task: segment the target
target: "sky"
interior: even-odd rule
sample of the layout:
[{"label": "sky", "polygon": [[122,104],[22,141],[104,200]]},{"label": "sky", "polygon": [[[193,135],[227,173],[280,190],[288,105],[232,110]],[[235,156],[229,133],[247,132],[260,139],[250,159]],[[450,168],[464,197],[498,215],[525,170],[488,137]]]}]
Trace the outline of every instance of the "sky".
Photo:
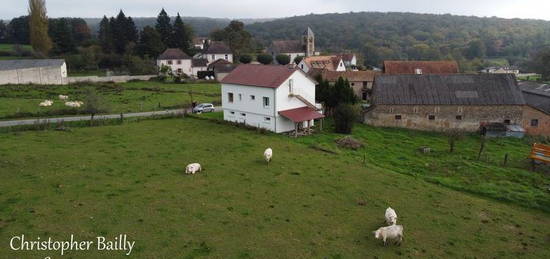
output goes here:
[{"label": "sky", "polygon": [[[135,0],[46,0],[49,17],[91,17],[114,16],[121,8],[128,15],[134,17],[155,17],[163,6],[171,16],[179,12],[184,16],[194,16],[218,18],[275,18],[309,14],[358,12],[363,11],[402,12],[467,15],[482,16],[494,16],[506,18],[526,18],[550,20],[550,0],[544,0],[390,0],[275,0]],[[9,19],[27,14],[27,0],[1,0],[0,19]]]}]

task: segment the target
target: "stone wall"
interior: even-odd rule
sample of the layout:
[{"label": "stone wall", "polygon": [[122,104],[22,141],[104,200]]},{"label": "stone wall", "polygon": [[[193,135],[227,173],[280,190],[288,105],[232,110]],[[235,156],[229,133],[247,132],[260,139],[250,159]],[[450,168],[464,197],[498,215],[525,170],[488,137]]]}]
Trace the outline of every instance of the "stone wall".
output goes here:
[{"label": "stone wall", "polygon": [[[550,136],[550,115],[542,112],[529,106],[525,106],[523,110],[523,121],[522,125],[528,135],[535,135]],[[534,123],[533,120],[537,120],[537,123]]]},{"label": "stone wall", "polygon": [[69,84],[86,82],[93,82],[91,83],[100,82],[111,82],[122,83],[127,82],[133,80],[138,80],[147,81],[157,76],[158,75],[149,75],[133,76],[126,75],[122,76],[111,76],[101,77],[95,76],[73,77],[68,77],[68,82]]},{"label": "stone wall", "polygon": [[384,127],[397,127],[433,131],[444,131],[453,128],[471,132],[479,130],[481,124],[493,122],[505,122],[505,120],[509,120],[511,124],[522,124],[522,117],[523,107],[519,105],[472,106],[444,105],[377,105],[368,112],[364,114],[364,122],[370,125]]}]

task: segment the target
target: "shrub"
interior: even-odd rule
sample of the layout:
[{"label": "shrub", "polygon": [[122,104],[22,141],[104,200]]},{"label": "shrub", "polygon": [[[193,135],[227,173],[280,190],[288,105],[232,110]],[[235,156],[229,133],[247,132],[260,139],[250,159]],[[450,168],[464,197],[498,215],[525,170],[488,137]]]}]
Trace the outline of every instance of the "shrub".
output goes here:
[{"label": "shrub", "polygon": [[278,55],[277,54],[276,59],[277,63],[281,65],[285,65],[289,64],[291,60],[290,61],[290,56],[282,54]]},{"label": "shrub", "polygon": [[356,110],[352,105],[346,104],[341,104],[336,107],[333,114],[335,129],[337,133],[347,134],[351,134],[354,122],[357,120],[358,114]]},{"label": "shrub", "polygon": [[244,54],[240,56],[239,61],[240,63],[244,64],[248,64],[252,62],[252,56],[251,56],[247,54]]},{"label": "shrub", "polygon": [[257,61],[265,65],[271,64],[273,61],[273,57],[271,55],[265,54],[261,54],[257,56]]}]

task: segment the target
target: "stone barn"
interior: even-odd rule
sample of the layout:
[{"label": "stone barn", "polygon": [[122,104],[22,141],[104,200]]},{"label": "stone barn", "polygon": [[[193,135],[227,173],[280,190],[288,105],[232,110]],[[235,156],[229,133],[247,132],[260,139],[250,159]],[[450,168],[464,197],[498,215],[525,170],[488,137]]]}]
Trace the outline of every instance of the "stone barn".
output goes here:
[{"label": "stone barn", "polygon": [[50,85],[56,85],[67,84],[67,69],[65,61],[61,59],[33,59],[31,60],[0,60],[0,85],[11,84],[27,84]]},{"label": "stone barn", "polygon": [[527,134],[534,135],[550,136],[550,85],[533,82],[524,81],[519,83],[521,89],[522,89],[524,98],[526,102],[526,106],[524,107],[523,122],[523,128],[526,130]]},{"label": "stone barn", "polygon": [[522,93],[513,75],[501,74],[455,74],[453,75],[383,75],[376,77],[373,89],[373,106],[365,113],[364,118],[365,123],[376,126],[389,127],[397,127],[433,131],[444,131],[452,129],[457,129],[465,131],[478,131],[481,126],[491,123],[522,124],[522,115],[525,103]]}]

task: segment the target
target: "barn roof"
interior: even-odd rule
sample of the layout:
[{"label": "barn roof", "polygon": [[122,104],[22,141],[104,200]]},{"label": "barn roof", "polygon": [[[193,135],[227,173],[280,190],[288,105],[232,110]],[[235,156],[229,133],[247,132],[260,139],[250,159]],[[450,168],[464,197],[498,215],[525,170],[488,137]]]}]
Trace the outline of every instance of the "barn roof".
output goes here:
[{"label": "barn roof", "polygon": [[272,42],[272,49],[277,52],[280,53],[304,53],[305,51],[304,47],[301,41],[299,40],[277,40]]},{"label": "barn roof", "polygon": [[206,54],[230,54],[232,53],[231,50],[224,42],[220,41],[212,41],[208,44],[208,48],[203,52]]},{"label": "barn roof", "polygon": [[299,71],[298,69],[287,66],[275,65],[258,65],[247,64],[238,66],[220,82],[226,84],[231,84],[253,86],[272,88],[277,88],[285,82],[294,72]]},{"label": "barn roof", "polygon": [[387,74],[415,74],[416,69],[421,69],[423,74],[454,74],[459,73],[459,67],[457,61],[384,61],[384,72]]},{"label": "barn roof", "polygon": [[30,68],[45,67],[58,67],[62,66],[66,61],[62,59],[21,59],[19,60],[0,60],[0,70],[10,70]]},{"label": "barn roof", "polygon": [[546,113],[550,114],[550,84],[544,84],[533,82],[521,81],[519,85],[523,93],[524,98],[527,104],[528,105]]},{"label": "barn roof", "polygon": [[514,76],[509,74],[456,74],[454,75],[380,75],[375,78],[373,90],[373,104],[404,105],[520,105],[525,104],[523,96]]},{"label": "barn roof", "polygon": [[178,48],[167,48],[158,58],[158,60],[176,60],[191,59],[191,57],[184,52]]}]

